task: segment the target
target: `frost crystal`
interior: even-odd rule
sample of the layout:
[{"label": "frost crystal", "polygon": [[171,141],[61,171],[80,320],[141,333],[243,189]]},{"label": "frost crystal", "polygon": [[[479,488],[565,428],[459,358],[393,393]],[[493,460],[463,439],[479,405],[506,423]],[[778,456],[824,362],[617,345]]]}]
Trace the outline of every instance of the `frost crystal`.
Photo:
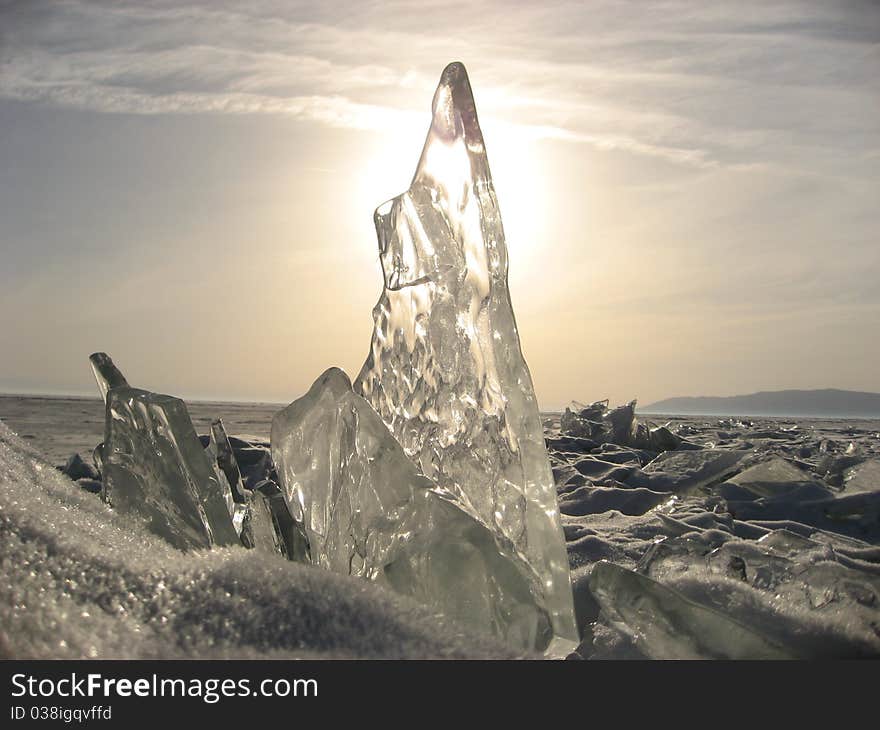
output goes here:
[{"label": "frost crystal", "polygon": [[433,120],[410,190],[379,207],[374,215],[385,287],[374,313],[375,326],[370,353],[354,388],[370,402],[425,475],[469,505],[495,533],[513,543],[539,576],[556,638],[577,642],[569,570],[556,501],[556,494],[530,374],[523,357],[507,284],[508,260],[502,223],[467,73],[459,62],[445,68],[433,100]]}]

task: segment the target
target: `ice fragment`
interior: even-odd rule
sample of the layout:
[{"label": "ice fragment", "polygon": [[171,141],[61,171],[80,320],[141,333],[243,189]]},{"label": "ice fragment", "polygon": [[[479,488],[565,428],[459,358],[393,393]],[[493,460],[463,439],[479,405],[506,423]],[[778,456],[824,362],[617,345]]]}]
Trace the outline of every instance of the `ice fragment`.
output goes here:
[{"label": "ice fragment", "polygon": [[577,642],[569,570],[552,476],[530,373],[523,357],[507,284],[508,262],[503,227],[469,81],[462,63],[452,63],[444,70],[433,100],[433,119],[410,190],[380,206],[374,216],[385,288],[374,310],[375,325],[370,352],[354,388],[374,407],[425,476],[472,507],[484,524],[515,545],[538,574],[556,637]]},{"label": "ice fragment", "polygon": [[220,486],[191,422],[185,403],[177,398],[130,387],[106,354],[98,352],[90,358],[101,391],[105,398],[105,435],[102,450],[102,497],[116,510],[146,521],[149,530],[181,549],[239,544]]},{"label": "ice fragment", "polygon": [[360,576],[396,590],[469,625],[504,638],[508,644],[520,650],[544,650],[551,641],[552,632],[537,576],[516,553],[513,544],[489,528],[450,492],[421,474],[370,404],[353,392],[347,374],[333,367],[320,376],[308,392],[273,418],[271,440],[273,457],[291,506],[306,528],[312,562],[335,572]]}]

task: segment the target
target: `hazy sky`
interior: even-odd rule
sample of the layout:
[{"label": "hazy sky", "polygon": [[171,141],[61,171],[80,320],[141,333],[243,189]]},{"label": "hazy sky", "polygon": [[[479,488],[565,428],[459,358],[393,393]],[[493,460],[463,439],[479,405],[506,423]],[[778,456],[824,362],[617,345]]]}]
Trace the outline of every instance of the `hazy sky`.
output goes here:
[{"label": "hazy sky", "polygon": [[188,397],[290,402],[331,364],[356,375],[369,349],[373,307],[382,287],[371,211],[408,187],[426,134],[433,91],[445,63],[460,59],[469,68],[510,247],[510,284],[524,350],[544,409],[575,399],[652,400],[678,395],[726,395],[769,389],[831,387],[880,391],[880,8],[876,2],[390,2],[49,2],[0,2],[0,392],[95,393],[86,356],[106,349],[134,385]]}]

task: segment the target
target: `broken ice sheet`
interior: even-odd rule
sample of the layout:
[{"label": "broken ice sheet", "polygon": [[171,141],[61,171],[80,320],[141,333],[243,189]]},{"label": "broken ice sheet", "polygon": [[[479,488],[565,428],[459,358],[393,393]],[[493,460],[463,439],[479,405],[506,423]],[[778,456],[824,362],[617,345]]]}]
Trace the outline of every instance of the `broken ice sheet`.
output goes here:
[{"label": "broken ice sheet", "polygon": [[729,477],[734,475],[749,452],[742,450],[714,450],[709,449],[700,451],[665,451],[644,467],[645,483],[637,486],[645,486],[658,490],[674,491],[679,494],[694,493],[701,489],[723,482]]},{"label": "broken ice sheet", "polygon": [[849,494],[863,492],[873,492],[880,491],[880,460],[872,459],[846,469],[843,475],[843,484],[845,493]]},{"label": "broken ice sheet", "polygon": [[102,451],[102,496],[115,510],[145,521],[151,531],[181,549],[203,548],[215,545],[235,545],[239,542],[217,478],[196,434],[184,402],[177,398],[130,387],[105,353],[96,353],[90,358],[99,386],[105,398],[105,433]]},{"label": "broken ice sheet", "polygon": [[661,452],[676,449],[683,439],[670,431],[667,426],[651,427],[639,422],[635,414],[636,400],[612,409],[608,407],[608,399],[585,405],[574,400],[560,416],[560,433],[566,436],[588,438],[599,443],[610,443]]},{"label": "broken ice sheet", "polygon": [[[880,642],[875,629],[880,588],[880,581],[869,563],[850,559],[826,543],[781,529],[770,532],[759,540],[743,540],[706,532],[671,538],[656,544],[642,559],[638,569],[649,578],[685,594],[687,598],[729,615],[790,652],[807,657],[876,657]],[[868,544],[852,541],[856,547]]]},{"label": "broken ice sheet", "polygon": [[807,472],[785,459],[779,457],[775,457],[750,467],[730,478],[728,482],[744,488],[759,496],[768,497],[781,496],[800,486],[808,485],[822,487],[819,481]]},{"label": "broken ice sheet", "polygon": [[469,625],[499,636],[517,650],[545,650],[552,638],[550,620],[541,595],[539,579],[510,544],[487,527],[450,493],[422,475],[369,403],[353,392],[347,374],[333,367],[320,376],[308,392],[273,418],[271,437],[272,453],[289,502],[306,527],[312,562],[336,572],[360,576],[392,588]]},{"label": "broken ice sheet", "polygon": [[672,589],[644,576],[603,560],[595,565],[589,579],[590,589],[604,616],[616,629],[633,640],[640,651],[652,658],[675,659],[786,659],[795,658],[782,647],[734,619],[706,606],[694,602]]},{"label": "broken ice sheet", "polygon": [[577,642],[568,562],[557,507],[555,490],[530,373],[523,357],[507,284],[508,263],[504,232],[468,76],[459,62],[445,68],[433,100],[433,120],[409,191],[380,206],[374,215],[385,288],[374,310],[375,327],[370,352],[354,388],[374,407],[406,451],[429,479],[459,496],[499,536],[512,542],[538,574],[557,638]]}]

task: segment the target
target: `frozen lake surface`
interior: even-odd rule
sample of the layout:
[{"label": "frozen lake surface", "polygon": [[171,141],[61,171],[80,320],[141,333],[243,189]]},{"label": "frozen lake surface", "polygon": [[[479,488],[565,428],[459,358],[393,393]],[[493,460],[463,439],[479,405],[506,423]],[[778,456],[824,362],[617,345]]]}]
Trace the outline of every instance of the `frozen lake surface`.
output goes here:
[{"label": "frozen lake surface", "polygon": [[[880,649],[880,422],[847,420],[638,416],[643,421],[665,424],[686,442],[671,452],[658,453],[562,434],[558,417],[548,413],[543,419],[566,537],[584,658],[795,656],[799,657],[878,657]],[[100,501],[53,468],[78,451],[86,461],[103,435],[103,404],[99,399],[1,396],[0,419],[18,438],[0,426],[0,517],[3,545],[0,596],[0,653],[9,656],[69,657],[170,656],[508,656],[504,649],[471,636],[423,608],[362,581],[275,559],[255,559],[241,548],[218,550],[199,556],[180,553],[149,534],[130,529]],[[229,433],[265,441],[278,404],[189,403],[196,431],[206,433],[211,420],[221,415]]]}]

